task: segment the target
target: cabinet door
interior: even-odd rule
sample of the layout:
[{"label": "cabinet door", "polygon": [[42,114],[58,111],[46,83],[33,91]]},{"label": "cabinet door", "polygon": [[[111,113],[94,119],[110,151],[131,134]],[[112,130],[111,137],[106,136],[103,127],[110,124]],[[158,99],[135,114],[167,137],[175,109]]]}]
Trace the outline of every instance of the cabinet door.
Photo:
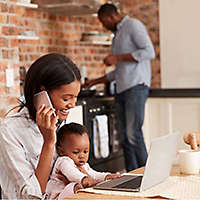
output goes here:
[{"label": "cabinet door", "polygon": [[166,134],[166,127],[163,126],[167,123],[163,123],[166,121],[163,117],[165,117],[165,114],[167,111],[165,104],[165,99],[161,98],[149,98],[147,101],[145,109],[145,116],[143,128],[144,137],[147,148],[148,149],[149,149],[152,139],[160,136]]},{"label": "cabinet door", "polygon": [[197,130],[200,130],[200,98],[149,98],[146,105],[144,126],[143,126],[145,141],[148,149],[149,148],[151,140],[156,137],[170,133],[176,132],[176,131],[180,132],[180,137],[178,147],[179,149],[183,148],[186,149],[190,147],[183,142],[183,137],[184,133]]}]

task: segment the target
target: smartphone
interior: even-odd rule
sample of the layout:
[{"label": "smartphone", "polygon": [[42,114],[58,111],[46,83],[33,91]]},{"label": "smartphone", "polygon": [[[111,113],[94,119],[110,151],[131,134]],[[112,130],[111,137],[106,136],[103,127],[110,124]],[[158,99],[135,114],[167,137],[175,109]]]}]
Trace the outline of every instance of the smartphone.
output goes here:
[{"label": "smartphone", "polygon": [[[34,95],[34,105],[37,111],[38,111],[42,104],[45,104],[47,106],[51,106],[49,107],[53,108],[53,106],[51,102],[50,98],[47,92],[46,91],[42,91]],[[54,116],[56,115],[54,111]]]}]

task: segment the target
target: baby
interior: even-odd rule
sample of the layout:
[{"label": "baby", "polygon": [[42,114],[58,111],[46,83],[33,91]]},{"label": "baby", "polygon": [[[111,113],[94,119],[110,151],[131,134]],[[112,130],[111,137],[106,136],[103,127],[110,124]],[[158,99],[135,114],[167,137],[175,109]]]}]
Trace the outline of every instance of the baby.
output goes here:
[{"label": "baby", "polygon": [[[47,193],[49,199],[61,199],[71,194],[69,188],[73,188],[74,193],[79,189],[93,186],[102,181],[119,177],[122,175],[118,174],[114,174],[102,172],[98,172],[92,169],[87,162],[89,155],[89,148],[90,144],[88,134],[86,127],[76,123],[65,124],[65,125],[61,127],[57,134],[57,141],[56,146],[57,152],[59,156],[56,161],[53,170],[52,174],[49,181],[47,185]],[[71,187],[68,185],[71,184]]]}]

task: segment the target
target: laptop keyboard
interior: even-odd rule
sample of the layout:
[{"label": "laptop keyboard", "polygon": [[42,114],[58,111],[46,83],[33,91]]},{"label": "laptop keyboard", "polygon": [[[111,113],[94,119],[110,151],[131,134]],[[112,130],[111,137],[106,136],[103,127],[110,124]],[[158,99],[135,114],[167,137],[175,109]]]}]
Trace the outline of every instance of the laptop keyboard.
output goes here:
[{"label": "laptop keyboard", "polygon": [[140,187],[143,176],[137,176],[139,177],[135,177],[135,178],[130,180],[118,185],[117,185],[112,188],[122,188],[127,189],[125,188],[130,189],[136,189]]}]

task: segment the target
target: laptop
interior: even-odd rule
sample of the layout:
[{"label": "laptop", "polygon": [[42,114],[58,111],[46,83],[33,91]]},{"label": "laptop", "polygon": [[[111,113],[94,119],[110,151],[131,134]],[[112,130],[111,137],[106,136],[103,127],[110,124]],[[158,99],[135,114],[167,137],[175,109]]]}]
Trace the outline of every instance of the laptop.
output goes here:
[{"label": "laptop", "polygon": [[151,142],[150,149],[148,155],[148,157],[143,175],[130,175],[123,175],[122,177],[105,181],[100,183],[95,186],[94,185],[94,189],[110,190],[123,191],[127,191],[140,192],[150,188],[153,186],[158,184],[162,182],[169,177],[172,165],[176,157],[178,137],[178,133],[174,133],[156,138]]}]

